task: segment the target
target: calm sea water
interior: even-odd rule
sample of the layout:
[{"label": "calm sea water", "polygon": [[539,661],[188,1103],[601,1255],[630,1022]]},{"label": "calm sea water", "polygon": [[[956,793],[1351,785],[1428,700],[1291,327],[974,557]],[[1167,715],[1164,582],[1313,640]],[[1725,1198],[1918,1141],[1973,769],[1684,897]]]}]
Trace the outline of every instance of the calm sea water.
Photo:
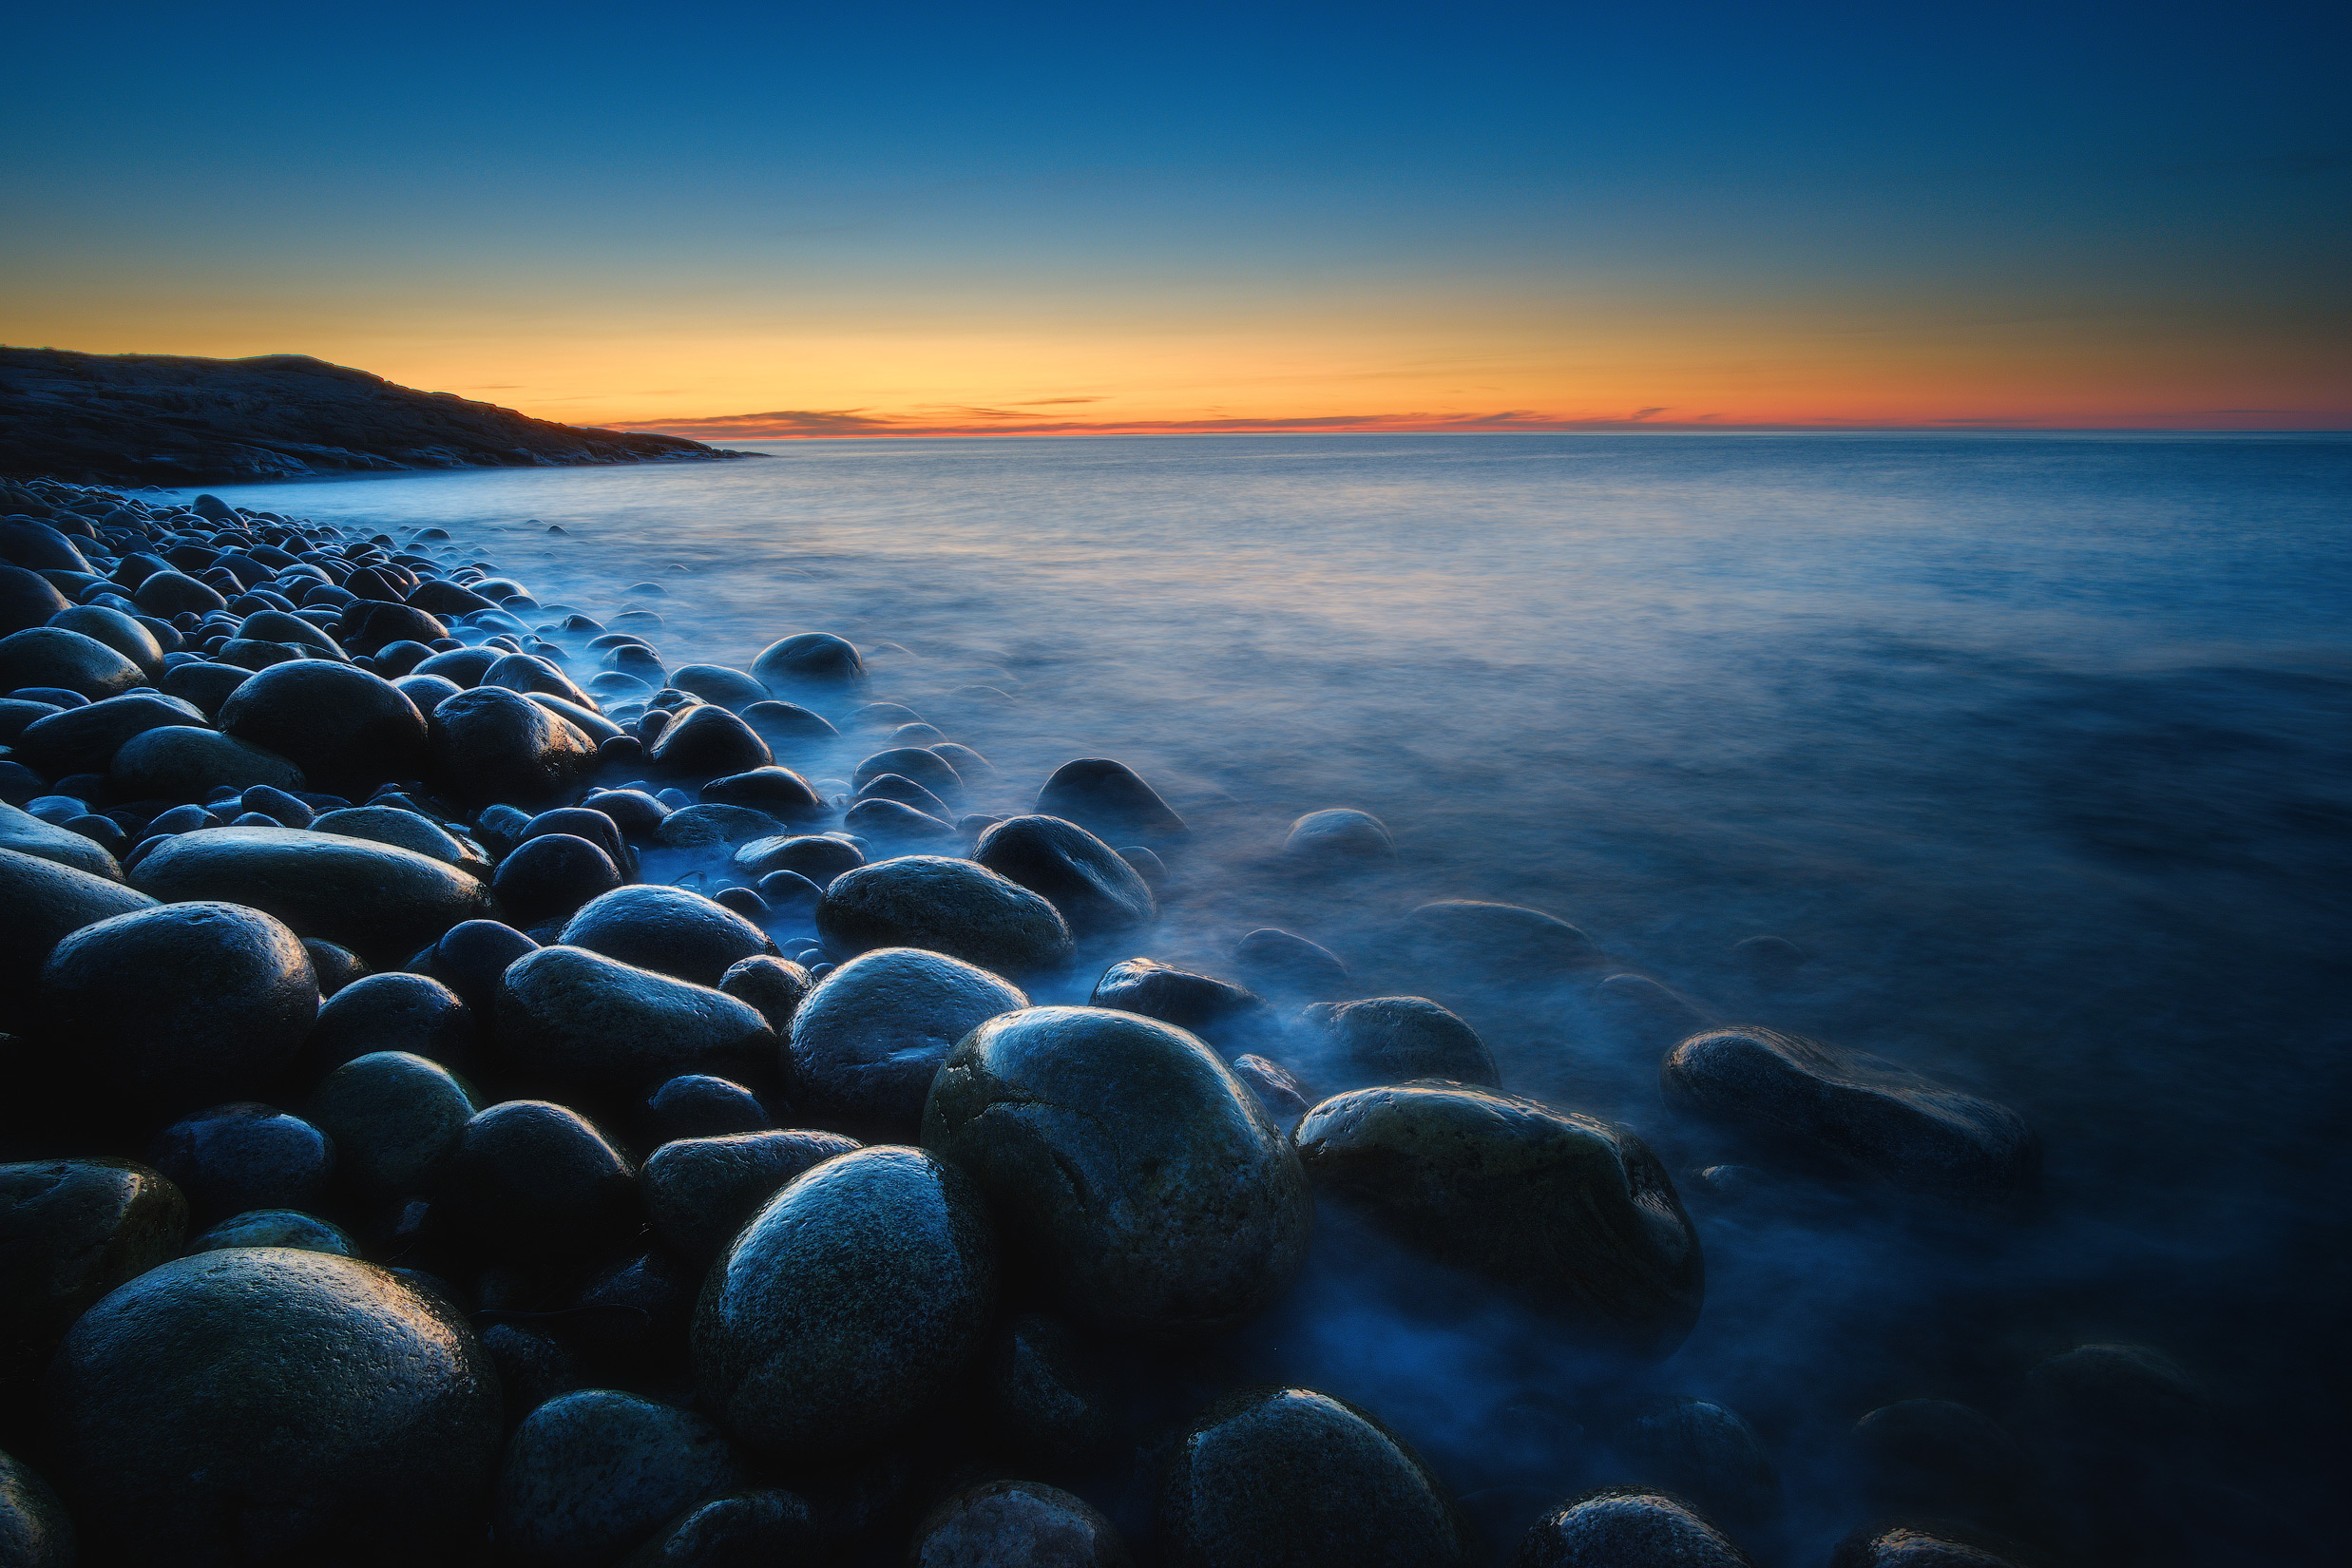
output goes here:
[{"label": "calm sea water", "polygon": [[[1709,1307],[1689,1347],[1651,1371],[1597,1366],[1509,1310],[1430,1300],[1376,1243],[1336,1225],[1298,1297],[1233,1349],[1236,1372],[1312,1383],[1388,1418],[1491,1517],[1620,1475],[1602,1440],[1638,1399],[1692,1393],[1742,1410],[1777,1453],[1788,1510],[1740,1533],[1765,1561],[1814,1564],[1863,1509],[1845,1433],[1864,1411],[1903,1397],[1954,1398],[2025,1424],[2024,1369],[2084,1340],[2158,1345],[2196,1373],[2213,1402],[2202,1492],[2118,1536],[2094,1517],[2090,1560],[2291,1558],[2344,1408],[2346,909],[2352,864],[2352,438],[2326,435],[1642,434],[1235,437],[776,444],[768,460],[696,467],[427,474],[221,490],[234,503],[395,532],[432,524],[551,600],[601,617],[633,602],[664,615],[664,656],[742,665],[777,636],[830,629],[869,650],[875,698],[906,702],[1000,769],[969,810],[1018,810],[1061,760],[1116,755],[1155,782],[1196,829],[1162,926],[1121,950],[1217,970],[1243,931],[1280,925],[1340,951],[1368,994],[1432,994],[1482,1028],[1514,1088],[1633,1124],[1680,1171],[1723,1156],[1657,1100],[1658,1042],[1569,990],[1539,999],[1485,994],[1399,962],[1392,924],[1428,897],[1479,896],[1546,908],[1714,1012],[1870,1048],[2019,1108],[2048,1142],[2047,1198],[2024,1218],[1960,1222],[1880,1195],[1818,1193],[1695,1205],[1709,1259]],[[1272,857],[1292,817],[1329,805],[1374,812],[1400,842],[1400,870],[1338,889],[1289,875]],[[1769,988],[1731,950],[1762,932],[1800,944],[1809,962]],[[1103,955],[1042,997],[1082,999]],[[794,763],[845,778],[858,748]]]}]

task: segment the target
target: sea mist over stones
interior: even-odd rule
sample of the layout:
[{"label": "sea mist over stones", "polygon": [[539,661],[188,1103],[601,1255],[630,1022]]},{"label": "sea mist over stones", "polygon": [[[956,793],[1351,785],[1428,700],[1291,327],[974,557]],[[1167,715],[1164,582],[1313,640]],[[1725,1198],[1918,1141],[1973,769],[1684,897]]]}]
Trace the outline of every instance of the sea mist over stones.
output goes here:
[{"label": "sea mist over stones", "polygon": [[[1085,1004],[1111,966],[1140,957],[1253,990],[1272,1023],[1211,1042],[1226,1060],[1264,1050],[1318,1101],[1362,1082],[1349,1035],[1299,1018],[1309,1004],[1419,997],[1457,1017],[1489,1054],[1501,1092],[1632,1130],[1665,1168],[1705,1252],[1706,1293],[1686,1343],[1661,1362],[1625,1356],[1394,1234],[1367,1205],[1327,1198],[1296,1285],[1191,1361],[1111,1349],[1105,1383],[1120,1450],[1181,1430],[1245,1387],[1310,1389],[1377,1419],[1440,1481],[1479,1560],[1507,1560],[1526,1529],[1585,1499],[1659,1494],[1760,1564],[1892,1559],[1903,1529],[2107,1562],[2198,1561],[2219,1543],[2298,1561],[2321,1423],[2302,1393],[2337,1301],[2299,1262],[2341,1229],[2320,1195],[2342,1167],[2322,1108],[2342,1099],[2342,1027],[2319,968],[2344,870],[2342,638],[2313,607],[2346,585],[2341,443],[1733,437],[808,445],[741,468],[432,476],[223,493],[231,504],[331,521],[530,590],[505,635],[545,642],[610,717],[698,664],[749,671],[765,648],[803,632],[833,635],[774,698],[821,720],[738,710],[762,745],[837,811],[881,777],[869,759],[951,741],[985,758],[929,793],[953,838],[869,841],[863,857],[968,854],[987,821],[1054,813],[1039,793],[1065,763],[1117,758],[1181,820],[1078,821],[1149,885],[1157,917],[1140,926],[1071,920],[1003,980],[1042,1008]],[[1665,1099],[1659,1067],[1686,1038],[1755,1029],[1872,1057],[2019,1117],[2042,1146],[2040,1182],[1996,1206],[1904,1186]],[[558,1297],[476,1297],[498,1320],[485,1337],[512,1386],[658,1388],[617,1324],[684,1321],[658,1273],[607,1253],[641,1233],[617,1186],[599,1283]],[[1886,1458],[1876,1413],[1916,1399],[1971,1410],[2035,1463],[2027,1496],[1949,1438],[1925,1492]],[[719,816],[699,845],[614,805],[639,880],[715,896],[758,885]],[[1149,1548],[1161,1506],[1128,1475],[1030,1464]],[[607,742],[510,745],[533,719],[482,743],[566,804]],[[793,1480],[829,1531],[891,1517],[889,1482],[866,1472]],[[750,914],[788,963],[837,963],[807,901]],[[642,1155],[636,1086],[579,1108],[617,1151],[616,1184]],[[1337,968],[1251,967],[1235,947],[1259,928],[1318,944]],[[717,802],[621,745],[592,780]],[[782,1129],[812,1125],[782,1071],[743,1090]],[[519,820],[461,820],[486,855],[505,857],[543,803],[517,799]],[[1505,927],[1414,912],[1462,899],[1547,913]],[[1329,810],[1365,813],[1395,852],[1351,818],[1292,844],[1293,823]],[[1662,1513],[1612,1504],[1578,1520],[1661,1527]],[[838,816],[761,829],[771,839],[823,832]],[[543,1093],[485,1083],[483,1107]]]}]

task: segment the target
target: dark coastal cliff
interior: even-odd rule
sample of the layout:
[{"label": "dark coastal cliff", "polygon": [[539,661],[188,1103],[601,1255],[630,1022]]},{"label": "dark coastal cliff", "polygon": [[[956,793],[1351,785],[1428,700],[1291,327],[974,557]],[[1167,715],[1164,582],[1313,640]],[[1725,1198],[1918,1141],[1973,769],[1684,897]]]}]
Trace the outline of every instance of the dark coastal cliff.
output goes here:
[{"label": "dark coastal cliff", "polygon": [[708,460],[747,455],[676,437],[575,427],[539,420],[489,404],[400,387],[365,372],[291,354],[232,360],[140,354],[100,355],[44,349],[0,348],[0,474],[168,485],[227,483],[380,470]]}]

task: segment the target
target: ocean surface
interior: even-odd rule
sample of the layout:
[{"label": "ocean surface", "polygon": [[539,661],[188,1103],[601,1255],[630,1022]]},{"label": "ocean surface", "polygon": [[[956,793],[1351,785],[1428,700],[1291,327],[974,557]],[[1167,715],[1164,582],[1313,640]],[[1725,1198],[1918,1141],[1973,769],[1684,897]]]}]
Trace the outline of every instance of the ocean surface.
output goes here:
[{"label": "ocean surface", "polygon": [[[2041,1533],[2085,1561],[2315,1561],[2345,1411],[2347,924],[2352,874],[2352,437],[2327,435],[1654,432],[774,443],[765,460],[666,468],[466,471],[220,489],[232,503],[393,534],[435,525],[553,604],[657,610],[664,660],[737,664],[791,632],[835,631],[867,651],[874,698],[903,702],[996,764],[966,810],[1019,811],[1061,761],[1116,756],[1153,781],[1193,826],[1161,924],[1036,994],[1080,1001],[1102,964],[1136,953],[1230,975],[1233,941],[1263,925],[1298,931],[1345,957],[1363,995],[1431,995],[1482,1030],[1512,1089],[1631,1124],[1678,1175],[1708,1252],[1709,1304],[1689,1345],[1654,1368],[1597,1361],[1539,1319],[1444,1288],[1327,1209],[1315,1264],[1291,1301],[1228,1349],[1233,1374],[1302,1382],[1360,1403],[1407,1436],[1498,1530],[1579,1487],[1635,1478],[1610,1435],[1645,1399],[1697,1395],[1743,1413],[1780,1465],[1782,1508],[1730,1526],[1764,1563],[1815,1564],[1873,1506],[1848,1434],[1861,1414],[1904,1397],[1961,1400],[2033,1440],[2029,1367],[2086,1341],[2157,1347],[2196,1379],[2206,1404],[2122,1505],[2052,1471]],[[1791,1177],[1735,1197],[1698,1192],[1683,1174],[1734,1156],[1660,1101],[1656,1029],[1597,1006],[1587,984],[1533,994],[1415,969],[1393,934],[1402,914],[1432,897],[1487,898],[1547,908],[1723,1022],[1765,1023],[1878,1052],[2022,1112],[2047,1144],[2043,1195],[2019,1214],[1950,1215],[1887,1192]],[[1398,840],[1399,867],[1336,883],[1299,876],[1275,856],[1293,817],[1334,805],[1375,813]],[[1774,980],[1733,948],[1766,933],[1795,943],[1805,963]],[[864,747],[782,760],[843,780]]]}]

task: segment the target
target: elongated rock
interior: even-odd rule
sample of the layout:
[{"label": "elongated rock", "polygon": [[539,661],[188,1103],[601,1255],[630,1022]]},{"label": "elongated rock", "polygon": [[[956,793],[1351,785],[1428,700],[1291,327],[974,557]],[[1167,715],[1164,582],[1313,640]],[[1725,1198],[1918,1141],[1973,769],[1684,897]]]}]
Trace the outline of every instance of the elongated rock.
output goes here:
[{"label": "elongated rock", "polygon": [[132,880],[142,889],[165,900],[214,899],[247,905],[275,916],[303,937],[316,937],[351,949],[377,966],[391,966],[432,942],[452,926],[487,913],[488,892],[478,881],[448,864],[395,847],[330,833],[288,829],[228,828],[182,834],[163,843],[138,862]]}]

